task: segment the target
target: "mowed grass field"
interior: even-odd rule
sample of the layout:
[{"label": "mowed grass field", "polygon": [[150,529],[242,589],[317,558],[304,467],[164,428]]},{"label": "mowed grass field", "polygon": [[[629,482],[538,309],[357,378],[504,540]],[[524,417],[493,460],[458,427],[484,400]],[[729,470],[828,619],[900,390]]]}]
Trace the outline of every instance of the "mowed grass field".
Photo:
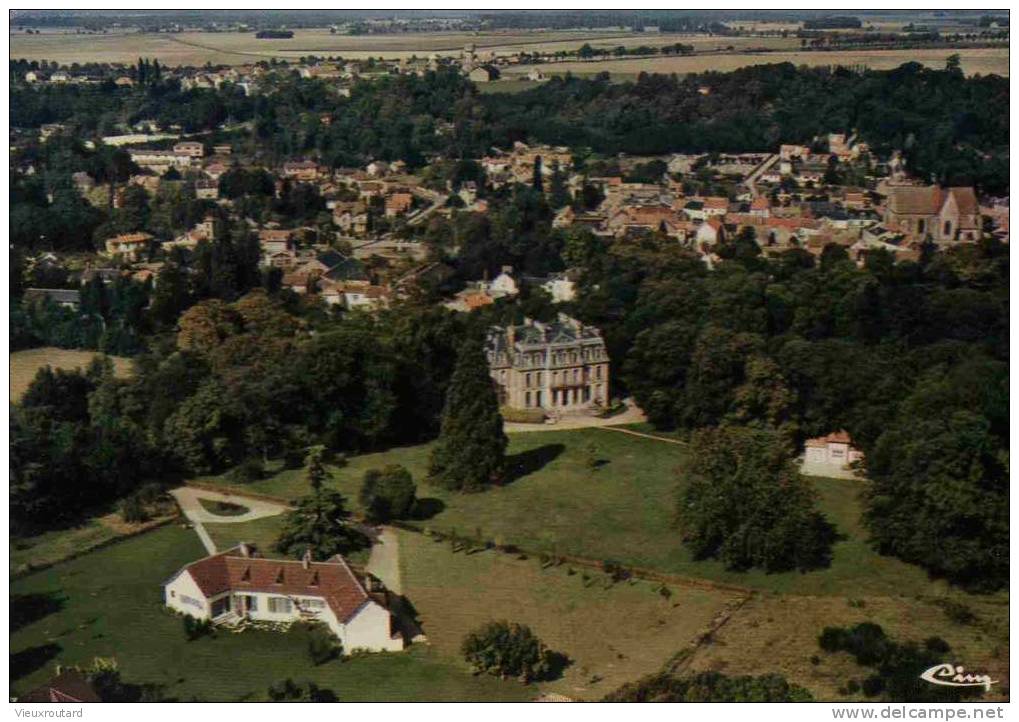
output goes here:
[{"label": "mowed grass field", "polygon": [[[831,567],[806,573],[731,572],[716,560],[694,560],[681,542],[674,523],[675,492],[684,482],[685,446],[599,429],[510,434],[509,458],[510,483],[475,494],[454,493],[426,484],[429,444],[352,457],[343,468],[333,468],[330,484],[346,495],[353,510],[358,510],[357,496],[366,469],[401,463],[411,471],[429,517],[415,522],[422,528],[519,546],[530,551],[613,561],[673,574],[774,592],[816,595],[915,595],[944,593],[948,585],[930,580],[920,568],[875,553],[860,522],[863,480],[813,479],[822,509],[840,532]],[[206,477],[202,482],[294,500],[309,492],[303,469],[289,469],[244,486],[231,486],[221,477]],[[592,448],[599,468],[589,468]],[[236,537],[240,529],[225,530]]]},{"label": "mowed grass field", "polygon": [[421,644],[401,654],[378,654],[313,666],[307,656],[307,639],[303,633],[221,632],[214,637],[187,642],[179,619],[163,609],[160,585],[181,566],[205,555],[195,532],[171,525],[11,582],[11,696],[30,690],[52,676],[55,664],[88,664],[94,656],[116,657],[126,682],[160,684],[166,697],[184,701],[264,701],[268,686],[287,678],[311,680],[334,691],[342,701],[525,701],[534,697],[535,689],[486,677],[473,677],[462,663],[452,660]]},{"label": "mowed grass field", "polygon": [[541,684],[542,690],[594,701],[623,683],[658,670],[672,655],[692,642],[727,605],[737,602],[737,595],[720,591],[672,586],[668,599],[658,593],[658,585],[645,581],[612,583],[606,574],[573,568],[566,564],[544,568],[536,557],[521,559],[493,551],[453,553],[449,542],[439,542],[418,533],[399,531],[398,536],[403,593],[413,605],[429,645],[445,658],[458,659],[463,636],[487,621],[503,619],[526,624],[552,649],[565,654],[572,660],[560,679]]},{"label": "mowed grass field", "polygon": [[[17,403],[30,385],[38,370],[47,365],[57,369],[71,370],[77,368],[86,368],[98,352],[61,349],[53,347],[45,347],[20,351],[9,354],[10,368],[10,401]],[[116,374],[122,378],[131,374],[131,359],[111,356]]]},{"label": "mowed grass field", "polygon": [[[873,50],[743,53],[732,53],[688,56],[656,57],[586,62],[575,61],[541,65],[540,69],[547,75],[562,75],[568,72],[580,76],[608,72],[613,76],[634,77],[641,72],[671,74],[685,74],[711,71],[730,72],[747,66],[788,62],[798,65],[818,66],[839,65],[860,65],[879,70],[888,70],[907,62],[918,62],[933,68],[943,68],[947,57],[954,54],[960,55],[963,72],[969,75],[986,74],[1009,75],[1009,48],[922,49],[910,50]],[[503,69],[503,78],[508,79],[525,76],[534,66],[512,66]]]}]

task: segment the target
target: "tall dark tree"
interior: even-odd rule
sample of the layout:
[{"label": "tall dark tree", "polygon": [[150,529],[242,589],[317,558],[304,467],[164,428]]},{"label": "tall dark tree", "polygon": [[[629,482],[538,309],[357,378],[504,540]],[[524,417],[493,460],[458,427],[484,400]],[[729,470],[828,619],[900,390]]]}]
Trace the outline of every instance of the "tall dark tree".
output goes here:
[{"label": "tall dark tree", "polygon": [[337,491],[324,488],[324,483],[328,475],[319,450],[309,456],[307,478],[313,492],[300,500],[295,510],[286,515],[284,527],[276,544],[277,551],[295,557],[300,557],[309,551],[314,559],[323,561],[337,554],[345,554],[368,546],[368,541],[364,535],[350,524],[350,513],[347,508],[345,498]]},{"label": "tall dark tree", "polygon": [[457,364],[450,382],[443,411],[439,440],[431,455],[429,472],[432,479],[446,488],[463,491],[478,491],[490,484],[499,482],[504,470],[505,452],[508,441],[503,429],[503,420],[499,412],[498,401],[486,358],[479,340],[471,339],[462,344],[458,354]]}]

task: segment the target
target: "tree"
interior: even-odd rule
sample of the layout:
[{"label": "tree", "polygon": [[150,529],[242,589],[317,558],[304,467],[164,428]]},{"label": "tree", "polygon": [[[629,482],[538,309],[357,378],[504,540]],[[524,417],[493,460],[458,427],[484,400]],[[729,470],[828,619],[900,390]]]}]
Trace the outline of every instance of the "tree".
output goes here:
[{"label": "tree", "polygon": [[879,551],[925,566],[928,571],[975,590],[995,590],[1008,584],[1009,546],[1008,498],[1009,492],[1008,436],[1008,365],[974,357],[950,372],[935,368],[925,374],[866,456],[866,469],[873,483],[865,498],[865,520]]},{"label": "tree", "polygon": [[329,689],[321,688],[314,682],[295,682],[292,678],[288,678],[279,683],[271,685],[267,690],[267,694],[270,700],[276,702],[339,702],[337,695]]},{"label": "tree", "polygon": [[383,523],[393,519],[407,518],[413,511],[416,500],[416,489],[410,472],[402,465],[390,465],[380,469],[369,469],[365,473],[359,499],[369,520],[376,523]]},{"label": "tree", "polygon": [[460,348],[455,369],[448,388],[439,438],[430,458],[429,475],[437,483],[447,488],[462,491],[477,491],[500,480],[504,470],[505,451],[508,443],[498,405],[498,401],[485,356],[479,341],[468,339]]},{"label": "tree", "polygon": [[802,570],[825,566],[829,563],[835,530],[816,509],[815,493],[807,480],[801,477],[789,454],[788,446],[776,433],[736,427],[721,427],[696,431],[692,440],[688,486],[678,493],[678,517],[684,540],[696,558],[719,557],[729,569],[742,570],[759,567],[767,571]]},{"label": "tree", "polygon": [[789,682],[779,675],[773,675],[729,677],[717,672],[701,672],[685,677],[675,677],[665,673],[655,674],[632,683],[626,684],[606,696],[603,701],[610,702],[755,702],[811,702],[813,698],[808,690]]},{"label": "tree", "polygon": [[543,173],[542,160],[541,156],[535,156],[532,175],[532,186],[535,191],[539,192],[543,192],[544,183],[543,178]]},{"label": "tree", "polygon": [[483,625],[466,636],[463,641],[461,650],[466,660],[477,672],[498,676],[504,679],[514,677],[525,683],[551,678],[561,664],[561,656],[549,650],[528,626],[504,621],[494,621]]},{"label": "tree", "polygon": [[324,482],[328,475],[324,467],[321,451],[315,451],[309,456],[307,478],[313,492],[299,501],[295,510],[287,514],[284,520],[283,529],[276,543],[277,551],[296,558],[310,551],[314,559],[324,561],[337,554],[342,555],[368,546],[368,539],[349,523],[350,513],[346,507],[346,499],[338,492],[324,488]]}]

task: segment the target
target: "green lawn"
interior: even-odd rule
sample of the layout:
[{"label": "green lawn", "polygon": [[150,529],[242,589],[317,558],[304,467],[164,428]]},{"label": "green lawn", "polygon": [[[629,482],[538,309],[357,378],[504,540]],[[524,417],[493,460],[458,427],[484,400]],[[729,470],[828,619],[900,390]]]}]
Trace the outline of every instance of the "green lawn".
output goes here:
[{"label": "green lawn", "polygon": [[162,609],[161,584],[180,566],[205,554],[194,532],[171,525],[12,582],[11,694],[24,692],[49,678],[56,663],[86,664],[95,656],[115,656],[127,682],[161,684],[166,696],[181,700],[234,701],[264,699],[267,686],[284,678],[308,679],[335,691],[342,701],[520,701],[532,698],[533,691],[515,683],[471,676],[463,666],[422,645],[403,653],[374,655],[313,667],[306,656],[306,638],[299,632],[283,634],[265,632],[219,633],[216,637],[187,642],[178,619]]},{"label": "green lawn", "polygon": [[[729,572],[718,561],[693,561],[674,527],[674,499],[677,486],[682,483],[682,469],[687,447],[604,430],[591,429],[511,434],[508,454],[514,478],[507,486],[464,496],[425,484],[429,444],[353,457],[344,468],[333,469],[333,485],[344,493],[356,510],[357,493],[365,470],[396,462],[409,467],[418,485],[418,496],[441,511],[418,523],[423,527],[473,536],[532,549],[626,563],[672,573],[781,592],[834,595],[916,595],[940,591],[944,585],[932,584],[921,569],[875,553],[867,543],[865,530],[860,526],[860,492],[867,482],[851,480],[815,479],[822,507],[844,538],[836,544],[831,568],[804,574],[797,572],[777,574]],[[294,499],[308,492],[303,470],[287,470],[236,490],[248,490]],[[602,464],[595,470],[590,469],[587,448],[593,445]],[[201,480],[226,485],[220,476]]]}]

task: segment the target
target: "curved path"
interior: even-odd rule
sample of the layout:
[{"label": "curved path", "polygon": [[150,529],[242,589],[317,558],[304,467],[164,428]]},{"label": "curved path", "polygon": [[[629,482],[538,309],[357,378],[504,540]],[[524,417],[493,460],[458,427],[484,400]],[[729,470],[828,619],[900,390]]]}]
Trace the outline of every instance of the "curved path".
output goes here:
[{"label": "curved path", "polygon": [[[192,524],[201,541],[210,555],[217,552],[215,544],[203,526],[204,523],[241,523],[280,514],[288,509],[285,505],[266,501],[190,487],[179,487],[168,492],[175,498],[183,513]],[[244,514],[231,516],[218,515],[210,512],[202,506],[199,499],[231,503],[247,507],[249,511]]]}]

